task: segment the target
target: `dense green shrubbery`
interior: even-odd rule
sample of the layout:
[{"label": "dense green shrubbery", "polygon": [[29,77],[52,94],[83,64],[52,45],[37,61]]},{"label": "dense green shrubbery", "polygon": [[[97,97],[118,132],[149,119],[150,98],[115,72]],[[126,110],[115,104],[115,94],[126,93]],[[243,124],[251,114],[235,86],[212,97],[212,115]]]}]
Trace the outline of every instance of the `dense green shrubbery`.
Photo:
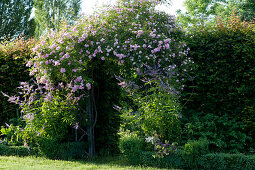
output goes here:
[{"label": "dense green shrubbery", "polygon": [[25,146],[10,146],[2,144],[0,144],[0,155],[3,156],[22,156],[37,155],[38,153],[36,149],[31,149],[31,147],[28,151],[28,148]]},{"label": "dense green shrubbery", "polygon": [[40,141],[40,148],[30,147],[28,145],[24,146],[12,146],[4,144],[0,144],[0,155],[3,156],[30,156],[28,155],[44,156],[53,159],[63,159],[65,160],[87,158],[86,148],[87,147],[85,143],[79,142],[59,143],[51,139],[50,140],[44,139],[42,140],[44,141]]},{"label": "dense green shrubbery", "polygon": [[237,152],[241,150],[246,149],[247,145],[245,142],[251,139],[249,135],[242,131],[242,128],[245,127],[244,123],[236,121],[236,119],[230,119],[227,114],[221,116],[211,113],[207,113],[206,115],[203,113],[185,112],[190,114],[189,115],[188,119],[184,118],[184,122],[189,121],[185,125],[186,130],[185,135],[181,137],[184,141],[187,140],[197,139],[201,137],[207,139],[210,143],[210,150],[216,152]]},{"label": "dense green shrubbery", "polygon": [[[136,165],[141,163],[143,161],[140,159],[140,155],[144,150],[145,152],[146,143],[144,139],[142,139],[136,135],[131,133],[130,135],[126,135],[121,138],[119,146],[120,147],[120,151],[127,157],[128,161],[132,164],[136,164]],[[153,158],[151,154],[150,156]]]},{"label": "dense green shrubbery", "polygon": [[203,28],[191,33],[187,40],[187,44],[191,49],[188,56],[195,62],[193,71],[189,73],[193,80],[187,82],[183,98],[184,102],[187,102],[184,109],[184,121],[186,124],[189,139],[197,139],[200,137],[206,137],[210,140],[212,139],[216,146],[215,150],[221,150],[225,152],[232,152],[245,151],[254,146],[255,132],[255,99],[254,95],[255,91],[255,40],[254,23],[241,22],[238,17],[233,16],[225,23],[219,21],[217,26],[213,28]]},{"label": "dense green shrubbery", "polygon": [[215,170],[234,169],[237,170],[250,170],[255,169],[255,155],[234,154],[219,153],[216,153],[214,154],[208,154],[201,156],[201,158],[199,162],[199,167],[200,169]]},{"label": "dense green shrubbery", "polygon": [[186,166],[190,168],[194,168],[197,169],[198,162],[201,156],[206,154],[210,152],[209,151],[208,145],[209,147],[209,142],[205,139],[199,139],[201,140],[193,141],[189,141],[185,144],[182,152],[182,156],[185,163],[185,167]]},{"label": "dense green shrubbery", "polygon": [[149,144],[142,139],[135,135],[131,134],[125,136],[121,139],[120,146],[122,152],[127,158],[129,163],[135,165],[149,166],[153,166],[161,168],[170,168],[193,169],[248,169],[255,169],[255,155],[234,154],[218,153],[210,153],[209,148],[209,143],[206,139],[202,139],[195,141],[190,141],[185,144],[184,147],[179,147],[173,150],[166,155],[162,156],[158,156],[157,151],[150,149],[144,147]]},{"label": "dense green shrubbery", "polygon": [[[179,146],[166,144],[161,144],[156,141],[152,142],[153,145],[145,140],[131,133],[131,134],[123,136],[120,141],[120,148],[122,152],[127,158],[129,163],[134,165],[153,166],[164,168],[194,168],[198,167],[198,163],[201,156],[208,153],[208,141],[204,140],[195,141],[191,141],[186,144],[183,149]],[[154,144],[154,150],[153,146]]]},{"label": "dense green shrubbery", "polygon": [[[19,38],[10,42],[6,41],[2,41],[0,45],[0,92],[1,91],[10,95],[17,95],[18,91],[16,88],[19,84],[20,81],[29,81],[29,72],[26,66],[26,62],[31,58],[32,52],[32,48],[35,42],[34,40],[26,40]],[[21,116],[20,109],[15,105],[6,101],[9,100],[0,93],[0,125],[4,125],[4,122],[9,122],[10,119],[13,119],[13,123],[17,123],[13,118],[17,119]]]},{"label": "dense green shrubbery", "polygon": [[87,145],[83,142],[74,142],[60,143],[56,140],[51,138],[42,138],[40,142],[40,145],[38,149],[39,150],[38,154],[52,159],[62,159],[66,160],[71,159],[78,159],[85,158],[88,156],[86,152],[86,149]]}]

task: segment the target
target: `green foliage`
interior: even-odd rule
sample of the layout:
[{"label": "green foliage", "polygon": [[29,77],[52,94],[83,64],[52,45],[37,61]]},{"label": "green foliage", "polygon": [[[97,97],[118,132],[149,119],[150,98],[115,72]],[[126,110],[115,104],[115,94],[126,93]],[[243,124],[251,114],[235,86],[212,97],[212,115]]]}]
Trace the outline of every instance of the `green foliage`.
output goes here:
[{"label": "green foliage", "polygon": [[189,141],[185,144],[182,152],[182,156],[185,162],[185,164],[187,167],[196,169],[199,167],[197,167],[199,160],[201,156],[207,154],[209,151],[209,147],[208,149],[209,142],[205,139],[200,139],[196,141]]},{"label": "green foliage", "polygon": [[183,150],[179,149],[174,152],[160,159],[159,164],[156,166],[163,168],[173,168],[180,169],[185,168],[185,163],[182,157],[182,151]]},{"label": "green foliage", "polygon": [[3,126],[0,130],[1,134],[0,136],[5,136],[3,142],[9,145],[18,145],[22,144],[23,130],[23,129],[18,126],[15,126],[11,124],[12,125],[5,124],[9,126],[5,128]]},{"label": "green foliage", "polygon": [[39,155],[44,156],[51,159],[65,159],[63,160],[78,159],[85,158],[87,157],[86,148],[87,147],[85,143],[81,142],[73,142],[61,143],[55,139],[53,138],[47,137],[49,138],[43,138],[40,140],[39,141],[39,146],[38,151],[39,149]]},{"label": "green foliage", "polygon": [[69,23],[74,23],[74,21],[77,17],[79,13],[80,9],[81,0],[70,0],[72,1],[64,0],[57,0],[59,1],[51,0],[34,0],[35,14],[36,32],[36,36],[38,37],[44,33],[49,32],[51,28],[52,29],[56,31],[60,30],[61,23],[65,20]]},{"label": "green foliage", "polygon": [[246,0],[243,6],[244,12],[243,10],[242,16],[244,19],[249,20],[254,20],[255,16],[255,1],[251,0]]},{"label": "green foliage", "polygon": [[193,126],[195,131],[193,138],[197,139],[200,137],[207,136],[209,140],[213,139],[214,143],[219,146],[222,150],[234,152],[247,150],[254,145],[254,128],[255,116],[254,108],[255,104],[254,96],[255,88],[253,84],[255,83],[255,64],[255,44],[254,23],[242,22],[239,17],[233,16],[227,21],[218,21],[217,26],[212,28],[208,27],[200,29],[199,31],[191,32],[190,37],[186,42],[191,49],[189,56],[195,62],[193,71],[188,73],[194,79],[187,82],[184,91],[182,99],[186,103],[183,114],[186,119],[187,126]]},{"label": "green foliage", "polygon": [[37,155],[37,153],[36,149],[32,149],[28,150],[26,146],[9,146],[2,144],[0,144],[0,155],[3,156],[22,156]]},{"label": "green foliage", "polygon": [[[254,155],[235,154],[215,153],[209,153],[209,148],[210,142],[206,139],[202,139],[197,140],[189,141],[185,144],[183,148],[179,147],[174,149],[170,149],[168,154],[162,157],[155,157],[156,151],[149,150],[145,148],[145,144],[143,140],[134,134],[123,135],[122,133],[122,137],[120,143],[120,148],[122,152],[127,158],[129,163],[133,165],[151,166],[159,168],[166,168],[189,169],[250,169],[254,169],[255,158]],[[165,147],[173,148],[169,145]]]},{"label": "green foliage", "polygon": [[11,146],[3,144],[0,144],[0,155],[3,156],[29,156],[31,155],[42,156],[53,159],[61,159],[65,160],[78,159],[85,158],[87,157],[86,148],[86,144],[82,142],[74,142],[60,143],[57,141],[53,139],[47,138],[48,139],[44,138],[38,142],[40,142],[40,148],[24,146]]},{"label": "green foliage", "polygon": [[[136,112],[128,106],[127,107],[123,107],[121,111],[121,121],[122,119],[121,126],[121,130],[124,131],[128,131],[141,133],[141,135],[144,135],[144,133],[141,127],[142,122],[141,121],[140,122],[141,118],[140,112],[136,111]],[[127,103],[128,103],[132,106],[134,106],[133,103],[135,102],[128,100]]]},{"label": "green foliage", "polygon": [[199,162],[200,169],[205,169],[212,170],[217,169],[222,170],[227,169],[246,170],[250,170],[255,168],[255,155],[234,154],[219,153],[216,153],[214,154],[207,154],[202,156],[200,161]]},{"label": "green foliage", "polygon": [[[27,81],[30,79],[28,70],[25,65],[27,61],[31,57],[32,53],[31,49],[35,43],[33,39],[27,40],[20,38],[11,42],[5,41],[1,42],[0,49],[0,92],[3,92],[11,96],[18,94],[18,89],[16,89],[20,81]],[[20,109],[14,104],[7,102],[8,98],[4,97],[3,94],[0,94],[0,125],[4,125],[4,122],[8,122],[11,118],[19,119],[21,116]]]},{"label": "green foliage", "polygon": [[[154,146],[155,147],[153,150],[153,145],[150,143],[146,143],[145,140],[132,133],[127,135],[122,134],[122,138],[120,140],[120,149],[122,152],[127,158],[129,163],[133,165],[151,166],[161,168],[183,168],[184,166],[184,162],[182,156],[182,151],[178,148],[173,145],[160,145],[158,144]],[[157,147],[161,146],[161,148],[160,149]]]},{"label": "green foliage", "polygon": [[[121,151],[127,158],[130,163],[133,164],[137,165],[141,163],[140,156],[140,155],[145,149],[146,144],[145,140],[140,138],[136,135],[135,134],[131,134],[129,135],[124,136],[120,139],[120,143],[119,146]],[[152,155],[151,156],[152,158]]]},{"label": "green foliage", "polygon": [[32,27],[33,23],[33,20],[30,20],[30,16],[32,11],[33,4],[33,0],[11,0],[5,1],[7,0],[2,0],[0,3],[0,42],[4,38],[10,38],[14,36],[22,35],[27,36],[32,36],[34,31]]},{"label": "green foliage", "polygon": [[210,25],[214,25],[219,17],[223,19],[224,20],[226,20],[232,15],[233,11],[238,15],[242,17],[242,19],[250,20],[254,19],[255,13],[255,2],[252,0],[198,0],[185,0],[184,4],[186,8],[187,12],[183,13],[179,12],[177,17],[177,21],[180,25],[188,30],[194,29],[194,27],[199,26],[203,26],[208,24]]},{"label": "green foliage", "polygon": [[239,122],[235,119],[229,119],[229,115],[225,115],[219,116],[215,114],[211,113],[203,114],[205,113],[200,113],[200,114],[192,112],[187,112],[190,116],[186,119],[183,120],[183,124],[185,121],[185,132],[182,138],[184,141],[189,140],[195,140],[201,137],[208,139],[210,142],[210,150],[220,152],[237,152],[243,150],[247,150],[249,146],[246,142],[251,140],[251,137],[242,130],[245,126],[244,122]]},{"label": "green foliage", "polygon": [[179,119],[180,113],[180,109],[178,104],[176,100],[173,95],[165,92],[160,91],[159,92],[157,88],[151,88],[148,93],[153,93],[141,99],[139,98],[139,102],[140,106],[139,110],[141,113],[142,124],[142,128],[144,131],[146,136],[151,136],[158,135],[159,138],[164,141],[165,140],[172,142],[176,141],[179,136],[180,132],[180,123]]},{"label": "green foliage", "polygon": [[152,156],[158,158],[163,158],[169,155],[171,155],[175,153],[179,148],[178,146],[177,148],[177,143],[174,143],[170,144],[166,142],[167,143],[160,142],[158,142],[154,144],[154,152],[155,150],[156,154]]}]

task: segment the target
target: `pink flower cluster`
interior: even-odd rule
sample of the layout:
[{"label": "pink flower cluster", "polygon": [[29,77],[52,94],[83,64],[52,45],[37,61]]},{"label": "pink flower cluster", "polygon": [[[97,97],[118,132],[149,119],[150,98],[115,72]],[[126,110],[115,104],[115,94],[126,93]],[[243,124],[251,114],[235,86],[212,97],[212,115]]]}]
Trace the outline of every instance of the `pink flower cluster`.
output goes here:
[{"label": "pink flower cluster", "polygon": [[140,74],[146,71],[147,66],[161,68],[166,70],[174,65],[174,62],[178,60],[184,68],[192,62],[186,58],[188,50],[185,43],[179,42],[173,38],[174,31],[176,27],[174,23],[174,17],[166,14],[155,11],[154,8],[158,3],[158,1],[152,0],[139,0],[141,1],[122,2],[96,15],[91,16],[88,18],[82,18],[76,22],[73,26],[65,25],[63,30],[57,33],[53,32],[48,35],[47,40],[43,40],[32,50],[37,53],[37,57],[27,63],[27,66],[32,67],[30,74],[39,77],[39,81],[44,84],[50,83],[54,84],[62,83],[60,88],[64,88],[73,95],[78,91],[84,89],[84,83],[86,89],[90,90],[92,86],[92,80],[83,74],[86,64],[95,58],[102,60],[106,63],[109,61],[116,61],[120,67],[127,69],[126,72],[133,72],[133,74]]}]

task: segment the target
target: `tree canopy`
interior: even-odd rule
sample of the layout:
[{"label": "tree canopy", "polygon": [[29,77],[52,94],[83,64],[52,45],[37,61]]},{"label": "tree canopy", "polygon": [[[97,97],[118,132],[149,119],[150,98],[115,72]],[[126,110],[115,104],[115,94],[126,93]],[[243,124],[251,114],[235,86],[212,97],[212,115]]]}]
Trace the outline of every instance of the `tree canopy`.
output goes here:
[{"label": "tree canopy", "polygon": [[33,5],[33,0],[1,0],[0,3],[0,39],[2,39],[5,37],[9,37],[16,36],[22,34],[30,36],[33,35],[33,19],[30,19],[30,17]]},{"label": "tree canopy", "polygon": [[60,26],[62,21],[65,20],[70,23],[74,22],[75,18],[78,16],[80,9],[81,0],[34,0],[35,13],[36,31],[36,36],[40,36],[43,32],[48,30],[49,32],[49,29],[58,30]]},{"label": "tree canopy", "polygon": [[255,1],[251,0],[186,0],[184,3],[187,10],[187,12],[182,14],[180,10],[178,13],[178,17],[177,18],[181,26],[185,27],[203,25],[210,23],[215,23],[217,19],[217,18],[221,17],[224,20],[231,16],[232,13],[234,12],[238,15],[242,16],[243,20],[244,19],[250,20],[254,18],[255,14]]}]

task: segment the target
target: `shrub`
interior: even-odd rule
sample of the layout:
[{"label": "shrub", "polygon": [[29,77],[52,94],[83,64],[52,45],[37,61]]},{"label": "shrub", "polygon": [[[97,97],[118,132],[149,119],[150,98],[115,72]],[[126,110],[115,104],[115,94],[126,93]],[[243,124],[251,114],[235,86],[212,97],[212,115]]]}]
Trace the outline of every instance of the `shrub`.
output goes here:
[{"label": "shrub", "polygon": [[160,159],[159,162],[158,167],[165,168],[174,168],[181,169],[185,168],[185,162],[182,156],[182,150],[180,149],[176,150],[175,152],[171,153],[168,155]]},{"label": "shrub", "polygon": [[125,136],[120,139],[120,145],[119,143],[120,150],[127,158],[129,162],[130,163],[136,165],[141,164],[140,154],[144,151],[146,143],[145,140],[144,140],[140,138],[136,135],[134,134],[130,134]]},{"label": "shrub", "polygon": [[22,140],[22,135],[23,135],[22,133],[23,129],[21,127],[12,125],[8,125],[6,122],[7,127],[6,128],[2,127],[1,126],[0,132],[0,136],[2,139],[4,135],[4,137],[3,142],[9,145],[21,145],[23,141]]},{"label": "shrub", "polygon": [[[214,140],[218,138],[226,144],[230,141],[232,146],[224,145],[220,146],[222,150],[231,152],[244,151],[254,145],[255,109],[255,99],[253,94],[255,93],[255,56],[255,34],[254,30],[255,26],[255,22],[242,22],[239,17],[233,16],[225,22],[218,21],[217,27],[204,27],[194,32],[190,32],[190,36],[186,41],[190,49],[189,57],[195,62],[193,70],[187,73],[194,79],[186,82],[182,100],[186,103],[183,114],[187,120],[183,122],[193,124],[192,119],[197,116],[200,119],[206,119],[208,114],[212,115],[216,119],[223,117],[226,122],[219,121],[215,124],[217,129],[213,131]],[[200,132],[200,136],[193,137],[197,139],[204,134],[212,132],[212,126],[202,125],[193,133],[197,135]],[[232,129],[229,133],[228,137],[224,138],[223,135],[226,128]],[[207,123],[214,122],[208,119]],[[240,134],[243,137],[239,138]]]},{"label": "shrub", "polygon": [[[168,147],[164,145],[165,149],[161,147],[160,150],[156,147],[160,145],[154,143],[154,149],[152,144],[147,142],[143,139],[139,137],[136,134],[132,133],[130,134],[122,135],[122,137],[120,140],[120,149],[121,151],[125,156],[128,160],[129,163],[134,165],[151,166],[162,168],[180,168],[184,167],[181,149],[174,146],[170,145]],[[164,153],[162,153],[162,149],[164,149]]]},{"label": "shrub", "polygon": [[213,154],[208,154],[201,156],[201,160],[199,162],[200,169],[217,170],[231,169],[240,170],[248,170],[255,169],[255,155],[234,154],[232,154],[220,153],[217,153]]},{"label": "shrub", "polygon": [[152,136],[157,135],[160,140],[163,141],[177,142],[180,134],[180,108],[176,94],[169,93],[157,87],[159,86],[157,83],[156,87],[151,87],[149,91],[147,92],[152,94],[148,95],[144,96],[146,97],[141,97],[137,99],[138,106],[140,106],[139,110],[141,114],[141,126],[146,136]]},{"label": "shrub", "polygon": [[25,146],[10,146],[2,144],[0,144],[0,155],[3,156],[22,156],[37,155],[37,153],[38,153],[36,149],[30,148],[29,149]]},{"label": "shrub", "polygon": [[86,152],[86,144],[83,142],[76,142],[58,143],[60,142],[53,138],[42,138],[39,142],[39,146],[38,151],[39,149],[39,155],[49,157],[47,158],[56,159],[65,159],[63,160],[78,159],[85,158],[88,156]]},{"label": "shrub", "polygon": [[[22,38],[18,38],[12,41],[2,41],[0,44],[0,92],[6,93],[10,95],[17,95],[18,91],[16,88],[19,84],[20,81],[27,81],[30,79],[29,75],[29,71],[26,66],[26,62],[31,58],[32,52],[31,48],[34,46],[35,42],[33,39],[25,40]],[[8,122],[11,118],[19,119],[21,116],[20,109],[15,105],[7,101],[7,98],[0,94],[0,126],[5,124],[3,123]]]},{"label": "shrub", "polygon": [[201,156],[208,153],[209,151],[208,144],[210,143],[205,139],[199,139],[201,140],[193,141],[188,141],[188,143],[186,143],[182,152],[182,156],[185,162],[185,166],[190,167],[188,168],[193,168],[197,169],[198,163]]},{"label": "shrub", "polygon": [[[251,139],[246,133],[241,129],[245,127],[244,122],[240,122],[235,119],[230,119],[228,114],[224,114],[226,115],[219,116],[213,113],[206,113],[208,114],[200,113],[201,114],[190,112],[186,112],[190,114],[188,118],[189,122],[185,124],[185,129],[186,131],[182,138],[186,140],[190,139],[191,140],[195,140],[201,137],[206,138],[210,141],[210,150],[216,152],[224,152],[222,151],[231,152],[237,152],[244,149],[248,146],[245,142]],[[183,122],[188,121],[184,117]]]}]

